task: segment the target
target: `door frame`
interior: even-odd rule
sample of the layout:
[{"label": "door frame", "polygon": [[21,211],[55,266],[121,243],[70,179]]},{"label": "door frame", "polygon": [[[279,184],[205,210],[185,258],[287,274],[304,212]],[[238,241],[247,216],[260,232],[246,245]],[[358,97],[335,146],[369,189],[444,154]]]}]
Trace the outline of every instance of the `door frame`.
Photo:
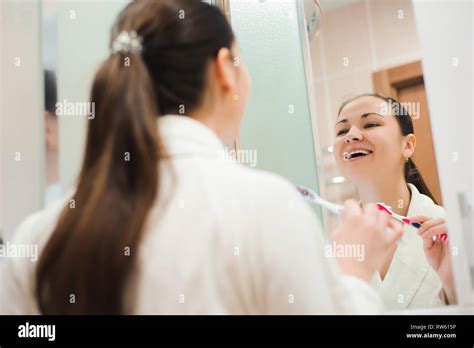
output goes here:
[{"label": "door frame", "polygon": [[373,74],[373,82],[375,90],[391,96],[397,96],[397,89],[413,84],[419,83],[423,81],[423,73],[421,61],[419,60],[414,62],[391,68],[378,71]]}]

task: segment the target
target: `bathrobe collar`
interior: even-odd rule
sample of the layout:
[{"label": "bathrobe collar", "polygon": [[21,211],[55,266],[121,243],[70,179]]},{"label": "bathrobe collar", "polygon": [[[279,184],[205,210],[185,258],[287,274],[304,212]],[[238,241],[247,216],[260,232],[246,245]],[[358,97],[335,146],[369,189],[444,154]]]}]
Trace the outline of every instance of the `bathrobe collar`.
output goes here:
[{"label": "bathrobe collar", "polygon": [[161,140],[165,147],[167,153],[172,156],[177,156],[198,155],[214,157],[221,156],[221,157],[227,153],[223,144],[215,133],[209,128],[202,123],[184,115],[167,115],[159,117],[158,126],[161,137]]},{"label": "bathrobe collar", "polygon": [[[398,246],[386,276],[382,282],[379,274],[377,273],[374,280],[375,286],[379,287],[380,293],[385,303],[397,303],[399,308],[408,308],[418,289],[426,276],[430,267],[425,257],[423,249],[423,243],[421,237],[417,234],[417,230],[410,226],[404,225],[404,234],[407,239],[407,243]],[[414,185],[408,184],[411,194],[411,198],[407,216],[424,215],[428,213],[430,206],[427,204],[426,197],[421,194]],[[393,297],[395,293],[396,298],[387,298],[388,293]],[[386,295],[384,289],[386,289]]]}]

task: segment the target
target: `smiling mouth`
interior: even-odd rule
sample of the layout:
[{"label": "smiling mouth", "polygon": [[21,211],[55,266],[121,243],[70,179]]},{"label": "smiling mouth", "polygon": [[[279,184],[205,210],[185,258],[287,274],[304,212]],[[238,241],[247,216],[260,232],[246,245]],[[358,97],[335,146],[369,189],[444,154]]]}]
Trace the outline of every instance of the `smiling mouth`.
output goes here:
[{"label": "smiling mouth", "polygon": [[373,153],[373,151],[369,150],[353,150],[355,151],[345,152],[343,154],[343,160],[346,161],[350,161],[362,158],[367,156]]}]

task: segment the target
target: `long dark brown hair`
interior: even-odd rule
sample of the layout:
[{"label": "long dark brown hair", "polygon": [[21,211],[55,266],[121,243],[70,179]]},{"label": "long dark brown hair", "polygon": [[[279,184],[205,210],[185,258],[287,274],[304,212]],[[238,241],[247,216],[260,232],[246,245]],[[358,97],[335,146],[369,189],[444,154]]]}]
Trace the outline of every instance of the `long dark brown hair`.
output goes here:
[{"label": "long dark brown hair", "polygon": [[133,268],[137,251],[146,223],[148,213],[158,196],[159,180],[158,162],[163,158],[156,119],[158,115],[175,114],[184,109],[187,114],[200,105],[206,85],[208,65],[222,47],[231,48],[234,38],[232,31],[225,17],[218,8],[197,0],[142,0],[132,2],[120,14],[112,30],[111,43],[122,31],[135,32],[143,39],[141,53],[113,53],[105,60],[96,74],[91,93],[91,102],[95,103],[95,118],[89,121],[85,154],[76,189],[70,204],[63,209],[55,229],[40,258],[36,275],[36,294],[40,310],[43,314],[120,314],[125,312],[124,293]]},{"label": "long dark brown hair", "polygon": [[[338,117],[346,105],[354,101],[363,97],[375,97],[385,101],[391,106],[394,112],[395,119],[397,120],[402,135],[405,136],[409,134],[414,134],[414,129],[412,119],[408,112],[398,100],[392,97],[379,93],[365,93],[353,97],[343,102],[339,108],[337,115]],[[429,197],[437,204],[436,200],[426,184],[421,174],[417,168],[413,160],[410,158],[405,162],[404,173],[405,181],[412,184],[417,188],[419,192]]]}]

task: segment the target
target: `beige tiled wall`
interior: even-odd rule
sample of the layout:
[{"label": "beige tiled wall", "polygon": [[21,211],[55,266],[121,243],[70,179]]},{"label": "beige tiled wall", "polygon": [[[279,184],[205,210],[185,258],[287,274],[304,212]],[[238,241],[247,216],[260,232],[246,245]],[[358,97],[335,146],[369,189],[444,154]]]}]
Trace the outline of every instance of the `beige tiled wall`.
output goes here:
[{"label": "beige tiled wall", "polygon": [[[333,131],[336,116],[340,103],[352,95],[373,91],[372,72],[382,69],[395,66],[420,59],[420,52],[413,15],[411,0],[362,0],[334,9],[324,13],[320,34],[310,42],[315,86],[315,94],[317,109],[316,122],[319,132],[319,138],[323,147],[324,175],[328,180],[339,174],[337,169],[332,154],[325,152],[325,148],[332,145],[334,135]],[[341,184],[327,184],[326,191],[328,198],[334,201],[342,201],[350,197],[356,198],[356,192],[353,186],[348,182]]]}]

